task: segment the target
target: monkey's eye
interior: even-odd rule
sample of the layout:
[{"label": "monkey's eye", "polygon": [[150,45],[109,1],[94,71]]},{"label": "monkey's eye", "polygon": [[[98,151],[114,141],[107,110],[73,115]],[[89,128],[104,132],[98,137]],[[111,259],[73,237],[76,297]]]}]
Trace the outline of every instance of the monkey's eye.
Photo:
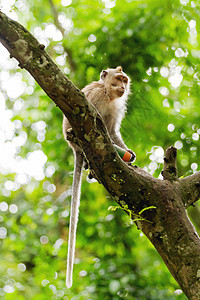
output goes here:
[{"label": "monkey's eye", "polygon": [[122,81],[122,78],[120,77],[116,77],[117,80]]},{"label": "monkey's eye", "polygon": [[116,87],[117,85],[113,83],[110,85]]},{"label": "monkey's eye", "polygon": [[128,79],[125,77],[123,77],[123,81],[126,85],[128,83]]}]

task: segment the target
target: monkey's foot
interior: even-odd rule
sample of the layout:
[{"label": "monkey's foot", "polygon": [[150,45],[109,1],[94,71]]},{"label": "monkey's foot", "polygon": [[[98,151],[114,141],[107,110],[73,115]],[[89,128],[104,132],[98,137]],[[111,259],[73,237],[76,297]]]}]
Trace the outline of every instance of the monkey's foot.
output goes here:
[{"label": "monkey's foot", "polygon": [[84,156],[83,167],[86,171],[87,170],[89,169],[89,164],[85,157]]},{"label": "monkey's foot", "polygon": [[95,170],[90,169],[89,172],[88,177],[87,175],[87,180],[90,184],[91,183],[98,181],[101,185],[101,183],[98,179],[94,171]]}]

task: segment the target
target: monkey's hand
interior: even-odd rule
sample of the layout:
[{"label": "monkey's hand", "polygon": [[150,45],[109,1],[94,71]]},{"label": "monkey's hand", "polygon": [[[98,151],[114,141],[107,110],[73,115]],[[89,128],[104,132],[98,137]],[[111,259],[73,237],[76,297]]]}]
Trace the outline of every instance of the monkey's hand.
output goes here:
[{"label": "monkey's hand", "polygon": [[89,169],[89,164],[86,158],[84,156],[83,165],[84,169],[87,170]]},{"label": "monkey's hand", "polygon": [[134,162],[136,158],[136,154],[130,149],[127,149],[127,150],[131,155],[132,153],[132,157],[130,161],[132,164]]}]

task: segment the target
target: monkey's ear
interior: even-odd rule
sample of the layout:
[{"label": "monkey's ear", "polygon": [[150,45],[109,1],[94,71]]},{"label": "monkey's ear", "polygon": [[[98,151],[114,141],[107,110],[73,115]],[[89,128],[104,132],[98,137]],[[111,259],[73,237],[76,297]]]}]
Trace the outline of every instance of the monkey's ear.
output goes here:
[{"label": "monkey's ear", "polygon": [[122,67],[120,66],[119,65],[116,69],[116,71],[121,72],[123,71]]},{"label": "monkey's ear", "polygon": [[106,70],[103,70],[100,75],[100,79],[103,80],[104,80],[108,73]]}]

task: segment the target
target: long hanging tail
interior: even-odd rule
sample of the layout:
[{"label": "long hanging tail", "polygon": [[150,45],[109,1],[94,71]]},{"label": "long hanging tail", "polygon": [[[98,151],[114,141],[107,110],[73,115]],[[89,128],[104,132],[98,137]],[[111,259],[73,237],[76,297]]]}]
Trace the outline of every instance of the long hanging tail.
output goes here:
[{"label": "long hanging tail", "polygon": [[74,172],[72,188],[71,208],[70,223],[69,229],[68,250],[67,262],[66,281],[66,285],[68,289],[72,286],[72,282],[73,268],[75,252],[76,234],[77,225],[78,221],[79,209],[80,202],[81,186],[82,176],[83,156],[78,152],[74,151],[75,160],[74,165]]}]

